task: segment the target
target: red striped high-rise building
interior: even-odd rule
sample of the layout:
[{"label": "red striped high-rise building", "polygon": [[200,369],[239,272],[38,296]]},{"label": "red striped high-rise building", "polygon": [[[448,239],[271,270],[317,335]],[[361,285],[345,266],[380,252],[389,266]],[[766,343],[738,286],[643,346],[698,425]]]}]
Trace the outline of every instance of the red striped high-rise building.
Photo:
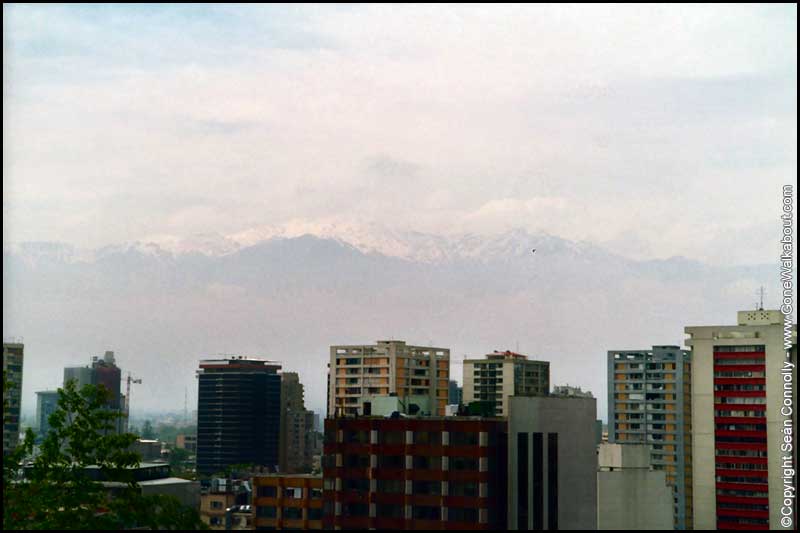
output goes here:
[{"label": "red striped high-rise building", "polygon": [[796,379],[796,371],[785,363],[796,363],[796,326],[790,326],[789,351],[785,347],[783,315],[779,311],[759,310],[738,312],[738,325],[686,327],[687,345],[692,348],[692,415],[694,528],[734,530],[752,529],[763,530],[781,527],[783,500],[783,475],[786,458],[796,452],[782,450],[787,417],[781,413],[787,391],[785,377],[787,369]]}]

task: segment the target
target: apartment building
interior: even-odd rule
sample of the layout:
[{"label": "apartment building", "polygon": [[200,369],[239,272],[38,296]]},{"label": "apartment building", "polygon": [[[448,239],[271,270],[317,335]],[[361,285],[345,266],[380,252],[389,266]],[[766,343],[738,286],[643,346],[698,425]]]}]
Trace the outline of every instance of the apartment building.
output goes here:
[{"label": "apartment building", "polygon": [[254,496],[254,524],[256,529],[276,529],[321,530],[323,525],[322,519],[323,507],[323,482],[321,476],[305,474],[271,474],[252,477]]},{"label": "apartment building", "polygon": [[372,345],[339,345],[330,347],[328,386],[328,417],[363,415],[363,407],[371,398],[383,396],[412,397],[427,397],[425,414],[444,417],[449,393],[449,367],[450,349],[409,345],[399,340],[384,340]]},{"label": "apartment building", "polygon": [[324,525],[326,529],[406,529],[435,530],[439,529],[470,530],[505,529],[507,492],[507,436],[505,420],[463,417],[409,417],[405,418],[361,417],[357,418],[330,418],[325,421],[325,442],[323,468],[324,488]]},{"label": "apartment building", "polygon": [[527,356],[509,351],[496,351],[480,359],[465,359],[463,365],[463,403],[468,404],[477,401],[494,403],[494,412],[496,416],[506,416],[508,412],[508,398],[512,396],[542,396],[548,394],[550,385],[549,372],[549,362],[529,360]]},{"label": "apartment building", "polygon": [[662,470],[666,473],[667,481],[673,488],[674,520],[676,529],[691,529],[693,520],[692,485],[692,420],[691,405],[692,383],[691,374],[692,360],[690,352],[671,345],[660,345],[644,350],[610,350],[607,355],[608,385],[608,439],[610,443],[631,444],[647,444],[651,446],[651,463],[655,470]]},{"label": "apartment building", "polygon": [[[685,342],[692,350],[692,407],[694,466],[693,489],[696,529],[780,529],[784,503],[784,456],[794,453],[796,469],[797,431],[788,436],[784,432],[786,416],[782,414],[785,396],[792,394],[797,382],[797,371],[785,364],[797,362],[796,325],[784,323],[784,317],[779,310],[738,311],[737,325],[692,326],[684,328],[688,338]],[[794,452],[783,451],[784,438],[792,439]],[[796,500],[791,504],[797,517]],[[796,487],[796,473],[791,483]],[[797,427],[795,413],[793,427]]]}]

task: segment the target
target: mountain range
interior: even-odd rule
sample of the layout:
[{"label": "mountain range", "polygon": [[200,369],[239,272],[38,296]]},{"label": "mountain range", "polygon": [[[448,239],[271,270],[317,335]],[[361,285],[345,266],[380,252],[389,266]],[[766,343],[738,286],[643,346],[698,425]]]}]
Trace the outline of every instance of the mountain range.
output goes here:
[{"label": "mountain range", "polygon": [[579,385],[596,393],[600,418],[605,416],[606,350],[646,348],[654,344],[683,344],[685,325],[733,323],[736,310],[753,307],[758,286],[775,286],[777,265],[715,266],[679,257],[661,260],[634,260],[607,251],[601,246],[518,229],[495,235],[469,234],[450,236],[391,230],[374,225],[296,224],[256,228],[232,235],[199,235],[184,239],[164,238],[84,250],[64,243],[20,243],[3,245],[4,335],[25,338],[26,354],[23,411],[33,411],[34,391],[60,386],[63,366],[81,364],[108,349],[115,350],[120,365],[145,381],[132,394],[133,409],[182,409],[186,393],[191,410],[196,394],[194,375],[198,360],[221,354],[244,354],[282,361],[285,369],[300,372],[309,407],[324,410],[328,345],[347,343],[370,343],[386,337],[450,348],[452,376],[461,381],[461,359],[507,348],[551,361],[552,383]]}]

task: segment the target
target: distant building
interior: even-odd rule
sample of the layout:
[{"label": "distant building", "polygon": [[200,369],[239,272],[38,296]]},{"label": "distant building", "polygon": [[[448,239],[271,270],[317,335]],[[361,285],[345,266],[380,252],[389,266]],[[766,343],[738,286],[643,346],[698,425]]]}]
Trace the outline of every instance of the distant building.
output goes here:
[{"label": "distant building", "polygon": [[455,380],[450,380],[449,382],[448,405],[460,405],[463,401],[462,389]]},{"label": "distant building", "polygon": [[502,419],[475,419],[463,417],[408,417],[402,418],[363,417],[359,418],[330,418],[325,421],[326,444],[323,469],[324,487],[324,510],[323,521],[325,529],[426,529],[477,530],[505,529],[507,509],[507,444],[506,421]]},{"label": "distant building", "polygon": [[598,465],[597,480],[598,502],[597,517],[599,530],[669,530],[674,528],[673,516],[674,512],[672,488],[668,485],[665,472],[654,470],[650,464],[651,456],[649,444],[600,444],[598,452]]},{"label": "distant building", "polygon": [[162,458],[162,444],[159,440],[141,439],[137,439],[128,449],[140,455],[141,461],[148,462],[159,460]]},{"label": "distant building", "polygon": [[549,362],[529,360],[527,356],[509,351],[500,352],[496,351],[482,359],[465,359],[463,365],[463,404],[469,404],[476,401],[493,402],[496,416],[506,416],[508,412],[508,398],[512,396],[541,396],[549,394]]},{"label": "distant building", "polygon": [[197,449],[197,435],[180,434],[176,436],[176,448],[184,449],[191,453],[196,453]]},{"label": "distant building", "polygon": [[[692,408],[694,463],[693,475],[694,529],[781,529],[784,505],[784,456],[788,453],[780,447],[790,443],[794,451],[794,468],[797,468],[796,417],[791,426],[796,430],[788,436],[783,432],[788,418],[783,410],[786,395],[797,391],[797,370],[785,364],[797,364],[797,324],[786,323],[780,310],[739,311],[736,325],[693,326],[684,328],[689,337],[684,343],[692,349]],[[797,501],[792,497],[792,508],[796,530]],[[796,487],[797,474],[788,480]]]},{"label": "distant building", "polygon": [[46,436],[50,429],[49,418],[58,408],[58,391],[37,391],[36,419],[35,422],[40,439]]},{"label": "distant building", "polygon": [[692,402],[691,353],[676,346],[663,345],[641,350],[608,350],[607,370],[608,374],[608,442],[613,443],[651,445],[651,463],[654,469],[666,471],[667,482],[674,488],[675,520],[675,529],[692,529],[693,509],[691,494],[693,450],[691,439],[692,423],[691,400]]},{"label": "distant building", "polygon": [[201,361],[198,373],[197,473],[206,475],[223,472],[231,465],[254,465],[276,470],[279,464],[279,442],[281,419],[281,388],[280,365],[266,360],[239,357]]},{"label": "distant building", "polygon": [[3,368],[5,379],[11,384],[7,389],[4,385],[3,434],[3,455],[9,454],[17,447],[19,440],[19,429],[21,407],[24,354],[24,345],[20,343],[3,343]]},{"label": "distant building", "polygon": [[[106,351],[102,358],[96,356],[92,358],[91,366],[81,367],[65,367],[64,372],[64,384],[71,380],[75,381],[78,390],[87,384],[96,385],[101,385],[110,393],[107,408],[125,415],[124,396],[121,392],[121,370],[116,364],[114,351]],[[116,433],[123,433],[127,431],[127,416],[122,416],[116,420]]]},{"label": "distant building", "polygon": [[252,480],[254,495],[254,525],[256,529],[270,529],[323,530],[323,481],[321,475],[295,474],[255,475]]},{"label": "distant building", "polygon": [[538,397],[509,397],[508,426],[508,530],[597,529],[597,494],[596,489],[597,451],[595,441],[596,399],[590,398],[542,396]]},{"label": "distant building", "polygon": [[313,460],[314,434],[314,412],[305,409],[304,398],[304,389],[297,373],[289,372],[284,372],[281,377],[281,414],[281,447],[280,468],[283,473],[297,473],[310,472]]},{"label": "distant building", "polygon": [[395,395],[402,398],[409,396],[428,396],[432,415],[444,416],[449,394],[449,349],[408,345],[403,341],[379,341],[374,345],[338,345],[330,347],[328,386],[328,417],[362,414],[363,404],[369,397]]},{"label": "distant building", "polygon": [[561,386],[554,386],[551,395],[555,396],[568,397],[594,398],[593,394],[589,391],[583,391],[580,387],[576,387],[568,385]]},{"label": "distant building", "polygon": [[[133,479],[138,483],[140,493],[145,496],[158,495],[166,495],[173,496],[184,505],[194,509],[198,508],[200,501],[200,482],[171,476],[171,469],[169,465],[162,463],[150,463],[144,462],[128,469],[133,475]],[[95,467],[85,469],[91,480],[100,482],[109,492],[112,497],[118,492],[128,487],[127,482],[108,481],[104,475],[102,469]]]}]

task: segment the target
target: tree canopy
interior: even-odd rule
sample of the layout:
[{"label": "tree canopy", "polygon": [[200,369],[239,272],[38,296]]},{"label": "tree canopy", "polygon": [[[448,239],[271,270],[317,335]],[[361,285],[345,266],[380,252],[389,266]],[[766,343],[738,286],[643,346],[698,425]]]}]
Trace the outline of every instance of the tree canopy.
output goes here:
[{"label": "tree canopy", "polygon": [[[3,458],[3,485],[4,529],[92,529],[101,530],[133,528],[166,529],[204,529],[195,509],[184,506],[175,497],[160,495],[142,495],[131,470],[139,464],[139,456],[128,449],[137,437],[132,434],[117,434],[115,421],[123,414],[108,408],[109,392],[101,386],[86,385],[79,390],[72,381],[59,390],[58,407],[49,419],[50,429],[37,451],[34,447],[34,435],[30,428],[16,449]],[[118,482],[112,497],[108,488],[88,474],[93,470],[104,480]],[[4,392],[10,384],[4,380]]]}]

